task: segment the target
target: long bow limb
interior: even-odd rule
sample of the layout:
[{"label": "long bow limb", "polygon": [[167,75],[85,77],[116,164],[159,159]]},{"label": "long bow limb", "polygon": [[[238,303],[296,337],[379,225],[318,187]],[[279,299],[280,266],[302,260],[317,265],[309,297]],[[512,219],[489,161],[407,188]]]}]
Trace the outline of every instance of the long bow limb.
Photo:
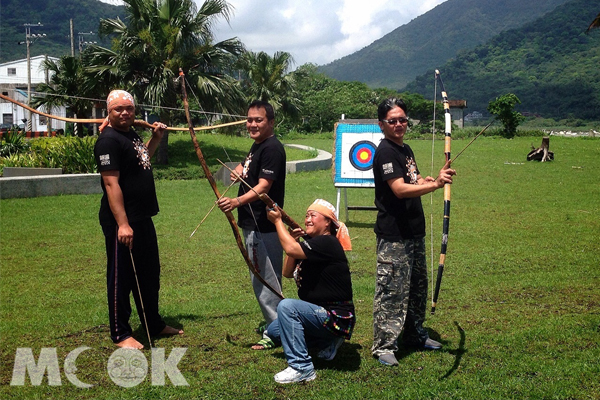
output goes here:
[{"label": "long bow limb", "polygon": [[[0,98],[15,104],[36,114],[44,116],[48,118],[71,123],[87,123],[102,124],[105,119],[84,119],[63,117],[45,113],[38,110],[2,94],[0,94]],[[210,126],[206,126],[195,128],[198,130],[208,130],[228,126],[241,124],[247,122],[244,120]],[[154,129],[154,126],[143,120],[135,120],[134,126],[147,129]],[[173,131],[187,131],[189,128],[181,127],[167,127],[166,130]]]},{"label": "long bow limb", "polygon": [[[186,86],[184,73],[180,70],[180,76],[184,108],[189,128],[190,135],[192,139],[196,153],[206,176],[218,200],[221,196],[221,195],[217,187],[215,179],[209,169],[197,140],[189,111],[189,104],[187,98]],[[242,241],[236,221],[231,211],[225,212],[225,214],[230,224],[239,249],[249,269],[261,283],[281,299],[285,298],[281,293],[272,287],[260,274],[250,259],[247,251]]]},{"label": "long bow limb", "polygon": [[[442,235],[442,241],[436,281],[432,302],[431,315],[435,314],[436,306],[439,294],[443,274],[444,270],[448,239],[450,215],[451,189],[451,185],[447,183],[444,186],[444,211]],[[451,117],[448,97],[442,80],[439,71],[435,70],[436,76],[440,83],[445,114],[445,146],[444,151],[446,162],[445,168],[449,168],[452,160],[451,157]]]}]

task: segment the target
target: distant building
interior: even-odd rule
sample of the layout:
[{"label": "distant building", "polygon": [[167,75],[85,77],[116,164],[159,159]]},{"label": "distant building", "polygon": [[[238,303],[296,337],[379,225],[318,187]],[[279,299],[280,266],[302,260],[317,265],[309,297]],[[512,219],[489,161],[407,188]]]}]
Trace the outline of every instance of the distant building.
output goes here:
[{"label": "distant building", "polygon": [[[464,128],[464,109],[467,108],[467,100],[449,100],[450,113],[452,121],[452,123],[456,125],[460,128]],[[438,104],[443,104],[443,102],[439,100]]]},{"label": "distant building", "polygon": [[468,114],[464,117],[464,121],[467,122],[475,121],[483,118],[483,114],[482,113],[477,111],[473,111],[473,112]]},{"label": "distant building", "polygon": [[[22,103],[27,103],[27,59],[21,59],[0,64],[0,92],[4,95]],[[23,108],[0,98],[0,104],[1,122],[18,125],[23,124],[25,119],[29,118],[29,112]],[[42,55],[30,58],[31,72],[31,91],[34,92],[37,85],[41,83],[46,83],[50,78],[43,69],[42,64],[46,57]],[[32,114],[32,131],[46,131],[48,128],[48,118],[36,114]],[[44,107],[39,107],[40,111],[59,116],[66,116],[66,111],[65,107],[61,107],[50,112],[46,111]],[[52,129],[65,129],[65,122],[56,120],[52,120],[51,125]],[[47,57],[53,61],[58,61],[58,58],[52,57]]]},{"label": "distant building", "polygon": [[460,128],[464,128],[464,109],[467,108],[467,100],[449,100],[450,111],[452,122]]}]

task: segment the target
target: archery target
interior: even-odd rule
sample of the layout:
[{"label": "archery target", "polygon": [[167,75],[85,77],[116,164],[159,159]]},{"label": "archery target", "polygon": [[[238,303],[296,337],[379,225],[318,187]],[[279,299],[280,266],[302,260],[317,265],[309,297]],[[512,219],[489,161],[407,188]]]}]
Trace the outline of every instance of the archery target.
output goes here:
[{"label": "archery target", "polygon": [[337,187],[373,187],[374,185],[372,168],[375,152],[378,145],[383,138],[383,134],[377,124],[372,122],[362,123],[345,123],[341,122],[336,126],[335,133],[335,161],[334,165],[335,169],[334,182]]},{"label": "archery target", "polygon": [[349,158],[351,165],[355,168],[360,171],[366,171],[371,169],[373,165],[373,159],[376,147],[376,145],[372,142],[367,140],[363,140],[358,142],[354,144],[350,150],[349,154]]}]

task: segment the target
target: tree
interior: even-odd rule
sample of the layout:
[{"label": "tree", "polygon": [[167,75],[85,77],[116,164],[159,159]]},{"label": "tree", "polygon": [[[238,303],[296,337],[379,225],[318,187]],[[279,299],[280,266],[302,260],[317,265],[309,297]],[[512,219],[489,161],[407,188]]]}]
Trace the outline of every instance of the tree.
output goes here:
[{"label": "tree", "polygon": [[496,98],[496,100],[490,102],[487,109],[491,114],[495,115],[498,120],[502,123],[504,128],[503,132],[503,136],[509,138],[514,137],[518,126],[525,118],[521,113],[514,111],[514,107],[521,102],[515,94],[509,93]]},{"label": "tree", "polygon": [[[86,79],[79,57],[63,56],[57,62],[47,59],[43,62],[42,66],[51,76],[49,84],[42,83],[37,86],[36,91],[46,94],[43,96],[35,96],[32,100],[32,106],[36,108],[44,105],[50,114],[53,109],[63,106],[67,108],[73,113],[75,118],[83,116],[86,111],[90,109],[91,104],[89,100],[83,100],[82,97],[86,97],[85,89],[86,85]],[[79,136],[83,135],[82,125],[78,122],[75,127],[75,133]]]},{"label": "tree", "polygon": [[348,119],[369,119],[376,118],[378,104],[392,93],[397,93],[386,89],[371,90],[366,84],[359,82],[342,82],[328,77],[318,71],[316,66],[312,64],[305,64],[297,69],[294,73],[301,74],[298,80],[298,91],[303,102],[301,130],[309,132],[331,131],[343,114]]},{"label": "tree", "polygon": [[[86,60],[88,71],[94,73],[98,80],[110,85],[105,91],[119,87],[130,91],[140,103],[149,104],[152,110],[160,115],[160,119],[168,125],[171,121],[171,115],[167,108],[177,108],[180,90],[177,79],[180,67],[186,74],[186,83],[190,86],[188,92],[197,98],[204,111],[216,111],[226,114],[239,114],[244,108],[243,95],[236,80],[222,73],[243,50],[243,45],[236,38],[214,43],[212,29],[214,22],[221,17],[228,21],[231,13],[231,7],[225,0],[205,0],[198,10],[193,0],[124,0],[127,24],[119,18],[100,20],[99,34],[114,36],[112,50],[93,45]],[[166,132],[157,153],[157,163],[168,164],[168,136]]]},{"label": "tree", "polygon": [[244,71],[244,77],[242,80],[242,87],[248,102],[255,100],[267,101],[271,103],[275,111],[280,111],[283,116],[287,116],[293,119],[298,116],[300,109],[300,100],[296,88],[296,74],[288,72],[293,62],[292,56],[286,52],[276,52],[272,57],[264,52],[255,53],[247,50],[239,59],[237,66]]}]

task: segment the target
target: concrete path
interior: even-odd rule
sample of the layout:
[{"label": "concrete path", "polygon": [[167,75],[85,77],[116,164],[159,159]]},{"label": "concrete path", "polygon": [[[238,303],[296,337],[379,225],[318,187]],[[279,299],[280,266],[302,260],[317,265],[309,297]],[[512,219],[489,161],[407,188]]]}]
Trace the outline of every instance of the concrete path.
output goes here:
[{"label": "concrete path", "polygon": [[[77,194],[93,194],[102,192],[100,184],[100,174],[71,174],[20,176],[0,177],[0,199],[17,198],[25,198],[45,196]],[[331,168],[332,160],[332,154],[318,149],[317,157],[307,160],[290,161],[286,163],[286,173],[327,169]],[[229,186],[229,172],[223,173],[223,167],[216,175],[218,179],[224,181],[225,186]],[[300,145],[292,144],[287,146],[307,150],[315,150],[311,147]],[[28,173],[42,174],[37,169],[32,168]]]}]

